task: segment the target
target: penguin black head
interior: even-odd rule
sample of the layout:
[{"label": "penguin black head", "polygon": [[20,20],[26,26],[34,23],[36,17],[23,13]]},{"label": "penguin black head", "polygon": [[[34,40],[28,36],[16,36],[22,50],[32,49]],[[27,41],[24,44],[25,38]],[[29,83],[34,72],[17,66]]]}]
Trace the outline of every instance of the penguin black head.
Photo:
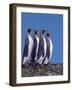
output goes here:
[{"label": "penguin black head", "polygon": [[49,37],[50,37],[50,35],[47,31],[46,36]]},{"label": "penguin black head", "polygon": [[42,30],[42,34],[46,33],[45,32],[45,30]]},{"label": "penguin black head", "polygon": [[34,34],[37,35],[37,31],[34,31]]},{"label": "penguin black head", "polygon": [[27,31],[29,34],[31,32],[31,28],[30,27]]}]

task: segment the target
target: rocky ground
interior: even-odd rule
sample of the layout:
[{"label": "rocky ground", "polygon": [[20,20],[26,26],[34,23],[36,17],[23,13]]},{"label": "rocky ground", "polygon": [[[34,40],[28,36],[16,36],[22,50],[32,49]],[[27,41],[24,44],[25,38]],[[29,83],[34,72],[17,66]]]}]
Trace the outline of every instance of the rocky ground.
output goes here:
[{"label": "rocky ground", "polygon": [[27,77],[40,76],[48,76],[59,75],[63,75],[63,64],[56,64],[48,63],[48,65],[44,65],[38,66],[40,65],[33,67],[35,66],[30,65],[25,67],[23,65],[22,67],[22,77]]}]

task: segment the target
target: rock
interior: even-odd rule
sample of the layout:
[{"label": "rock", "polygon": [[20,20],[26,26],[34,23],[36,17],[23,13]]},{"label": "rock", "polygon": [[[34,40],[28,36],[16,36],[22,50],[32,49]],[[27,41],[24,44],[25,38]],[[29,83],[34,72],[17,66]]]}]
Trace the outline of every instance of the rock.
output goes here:
[{"label": "rock", "polygon": [[48,76],[59,75],[63,75],[63,65],[61,64],[56,64],[48,63],[48,65],[45,65],[41,64],[43,65],[36,67],[38,66],[35,67],[31,66],[31,65],[26,67],[22,67],[22,77],[26,77],[39,76]]}]

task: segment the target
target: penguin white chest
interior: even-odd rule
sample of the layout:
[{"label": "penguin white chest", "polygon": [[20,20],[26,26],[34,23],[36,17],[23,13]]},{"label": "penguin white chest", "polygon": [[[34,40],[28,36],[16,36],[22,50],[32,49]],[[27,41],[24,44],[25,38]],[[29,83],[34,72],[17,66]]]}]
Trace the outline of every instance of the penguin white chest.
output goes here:
[{"label": "penguin white chest", "polygon": [[50,37],[48,38],[50,45],[50,52],[49,61],[51,59],[53,50],[53,44],[51,38]]}]

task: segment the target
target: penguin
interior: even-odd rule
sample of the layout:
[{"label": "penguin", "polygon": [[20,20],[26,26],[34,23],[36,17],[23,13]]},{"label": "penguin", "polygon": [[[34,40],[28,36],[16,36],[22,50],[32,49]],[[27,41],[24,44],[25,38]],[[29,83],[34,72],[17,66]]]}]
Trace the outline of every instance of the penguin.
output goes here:
[{"label": "penguin", "polygon": [[37,44],[36,52],[35,59],[36,62],[37,58],[37,57],[39,45],[39,38],[40,37],[36,36]]},{"label": "penguin", "polygon": [[52,41],[50,37],[50,35],[47,31],[46,36],[46,40],[47,44],[46,42],[47,46],[46,55],[44,62],[44,64],[49,64],[47,63],[51,60],[53,49],[53,45]]},{"label": "penguin", "polygon": [[33,44],[32,57],[32,64],[35,64],[37,57],[38,50],[39,44],[39,39],[37,35],[37,31],[34,31],[33,37],[34,35],[33,40],[34,43]]},{"label": "penguin", "polygon": [[44,36],[44,32],[46,31],[42,30],[40,33],[40,37],[39,44],[38,54],[37,63],[42,64],[43,61],[46,55],[46,50],[47,46],[45,37]]},{"label": "penguin", "polygon": [[31,33],[31,29],[29,28],[26,34],[25,44],[23,56],[23,66],[25,64],[29,64],[31,61],[32,57],[31,56],[33,45],[33,40],[30,34]]}]

